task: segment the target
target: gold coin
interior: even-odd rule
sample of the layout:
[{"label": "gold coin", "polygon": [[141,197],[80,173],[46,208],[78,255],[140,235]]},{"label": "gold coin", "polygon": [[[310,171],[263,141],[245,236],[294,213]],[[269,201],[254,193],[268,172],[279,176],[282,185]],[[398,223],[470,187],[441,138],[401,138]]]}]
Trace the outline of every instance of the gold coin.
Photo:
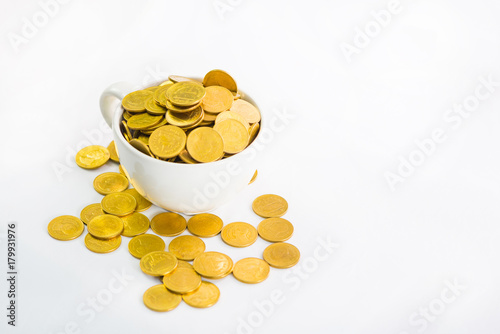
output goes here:
[{"label": "gold coin", "polygon": [[219,86],[211,86],[206,88],[206,93],[205,97],[201,101],[201,106],[206,112],[215,113],[217,114],[230,109],[233,103],[233,96],[229,90],[223,87]]},{"label": "gold coin", "polygon": [[166,113],[166,109],[160,105],[156,103],[156,102],[153,96],[151,96],[146,102],[145,107],[147,112],[152,115],[163,115]]},{"label": "gold coin", "polygon": [[151,287],[146,291],[143,296],[143,301],[146,307],[153,311],[160,312],[165,312],[170,311],[174,309],[179,305],[182,300],[182,296],[178,294],[171,292],[162,284]]},{"label": "gold coin", "polygon": [[224,111],[218,115],[215,121],[215,125],[225,120],[229,119],[233,119],[239,121],[245,128],[248,132],[248,130],[250,126],[246,119],[241,115],[233,111]]},{"label": "gold coin", "polygon": [[169,101],[167,99],[166,104],[166,108],[171,111],[178,113],[183,113],[191,111],[199,107],[200,105],[200,103],[198,103],[192,106],[186,107],[179,107],[174,105]]},{"label": "gold coin", "polygon": [[247,147],[249,139],[249,134],[247,130],[243,124],[236,120],[232,119],[227,119],[223,121],[215,124],[213,128],[216,131],[220,134],[223,140],[224,146],[224,152],[229,154],[233,154],[238,153],[242,151]]},{"label": "gold coin", "polygon": [[167,80],[163,82],[158,86],[162,87],[160,86],[170,85],[174,84],[174,82],[170,80]]},{"label": "gold coin", "polygon": [[169,88],[166,93],[167,98],[172,104],[176,106],[183,107],[191,106],[198,103],[202,100],[205,95],[205,88],[193,82],[189,81],[182,82],[176,83]]},{"label": "gold coin", "polygon": [[197,122],[189,126],[182,127],[182,130],[185,131],[198,127],[203,121],[203,112],[200,118],[199,118]]},{"label": "gold coin", "polygon": [[94,169],[99,167],[105,164],[110,158],[110,154],[107,148],[97,145],[92,145],[84,148],[79,151],[76,155],[75,159],[78,166],[85,169]]},{"label": "gold coin", "polygon": [[109,214],[120,216],[125,216],[131,214],[135,210],[137,203],[134,197],[130,194],[121,192],[122,193],[114,193],[106,195],[102,200],[101,204],[103,211]]},{"label": "gold coin", "polygon": [[249,140],[249,144],[253,142],[253,141],[257,135],[259,131],[260,127],[259,123],[253,123],[248,130],[249,132],[250,137]]},{"label": "gold coin", "polygon": [[232,270],[233,266],[233,262],[230,257],[224,254],[217,252],[204,252],[198,256],[194,259],[193,266],[196,272],[202,276],[208,278],[213,279],[217,279],[222,278],[230,274]]},{"label": "gold coin", "polygon": [[164,107],[166,106],[167,99],[166,95],[166,91],[174,84],[171,82],[167,82],[160,84],[160,86],[154,93],[153,97],[155,101],[155,102]]},{"label": "gold coin", "polygon": [[58,240],[65,241],[74,239],[78,237],[82,234],[84,229],[84,225],[82,221],[76,217],[68,215],[64,215],[55,218],[49,222],[48,227],[48,232],[50,236]]},{"label": "gold coin", "polygon": [[186,135],[183,130],[178,127],[170,125],[166,125],[159,128],[154,131],[151,135],[149,139],[149,145],[151,150],[153,154],[159,157],[164,159],[171,158],[176,156],[185,148],[186,144]]},{"label": "gold coin", "polygon": [[216,119],[218,115],[219,114],[213,114],[206,112],[204,112],[204,116],[203,121],[210,122],[214,122]]},{"label": "gold coin", "polygon": [[256,198],[253,203],[252,206],[253,211],[258,215],[264,218],[275,218],[283,216],[287,212],[288,208],[288,204],[286,200],[280,196],[272,194],[265,194],[267,195],[262,195]]},{"label": "gold coin", "polygon": [[97,253],[108,253],[112,252],[117,249],[118,249],[121,244],[121,235],[114,238],[106,240],[98,239],[94,237],[89,233],[85,236],[84,242],[87,248],[91,251]]},{"label": "gold coin", "polygon": [[169,109],[165,117],[168,123],[174,126],[183,127],[187,127],[194,124],[203,119],[203,110],[199,107],[189,112],[183,113],[176,113],[170,110]]},{"label": "gold coin", "polygon": [[119,162],[119,159],[118,154],[116,148],[115,142],[113,141],[111,141],[107,148],[110,154],[110,158],[112,161]]},{"label": "gold coin", "polygon": [[106,195],[111,193],[120,192],[128,188],[129,184],[128,179],[124,176],[119,173],[112,172],[109,172],[98,175],[94,180],[93,185],[95,190],[102,195]]},{"label": "gold coin", "polygon": [[251,124],[259,122],[261,120],[261,116],[259,110],[252,104],[244,100],[240,99],[238,100],[233,102],[232,106],[231,106],[230,110],[239,114],[249,123]]},{"label": "gold coin", "polygon": [[252,284],[259,283],[263,281],[268,277],[270,270],[268,263],[258,258],[244,258],[235,263],[233,270],[233,274],[235,278],[244,283]]},{"label": "gold coin", "polygon": [[130,215],[122,217],[121,218],[123,222],[124,227],[122,235],[128,237],[133,237],[138,235],[143,234],[148,231],[150,224],[149,218],[142,214],[137,212],[135,212]]},{"label": "gold coin", "polygon": [[130,177],[128,175],[128,174],[123,166],[121,164],[117,167],[119,167],[119,172],[126,177],[128,178],[126,179],[130,179]]},{"label": "gold coin", "polygon": [[288,243],[279,242],[272,244],[265,249],[263,255],[264,260],[271,266],[276,268],[283,269],[292,267],[297,264],[300,258],[300,253],[298,249],[294,246]]},{"label": "gold coin", "polygon": [[131,113],[137,113],[145,111],[145,104],[147,99],[153,95],[153,92],[146,90],[139,90],[130,93],[124,97],[122,101],[122,105],[124,109]]},{"label": "gold coin", "polygon": [[138,192],[135,188],[131,188],[124,191],[124,193],[127,193],[131,195],[136,199],[137,205],[135,209],[136,212],[141,212],[149,209],[152,205],[153,204],[141,195]]},{"label": "gold coin", "polygon": [[211,71],[206,74],[203,80],[203,84],[205,87],[212,86],[220,86],[224,87],[233,92],[237,92],[237,85],[234,79],[226,72],[222,70],[215,69]]},{"label": "gold coin", "polygon": [[204,252],[205,248],[205,243],[199,238],[194,236],[188,235],[180,236],[172,240],[169,245],[169,251],[176,256],[180,260],[192,261],[199,255]]},{"label": "gold coin", "polygon": [[141,133],[150,134],[155,130],[160,127],[166,125],[167,125],[168,121],[162,116],[162,120],[157,124],[153,126],[143,130],[141,130]]},{"label": "gold coin", "polygon": [[172,254],[168,252],[164,251],[153,251],[143,256],[140,261],[140,267],[143,272],[149,275],[154,276],[161,276],[166,275],[173,271],[177,266],[177,261],[176,257]]},{"label": "gold coin", "polygon": [[95,217],[106,214],[102,211],[101,203],[97,203],[95,204],[91,204],[82,209],[80,216],[81,221],[85,224],[87,224]]},{"label": "gold coin", "polygon": [[178,266],[175,270],[168,274],[163,277],[163,284],[171,291],[176,293],[183,294],[191,292],[195,290],[200,287],[201,283],[201,277],[194,269],[183,267],[185,266],[180,267]]},{"label": "gold coin", "polygon": [[132,139],[132,135],[129,128],[128,129],[127,122],[123,121],[122,120],[120,127],[122,131],[122,132],[127,140],[127,141],[131,141],[129,140]]},{"label": "gold coin", "polygon": [[190,306],[198,308],[207,308],[212,306],[219,300],[220,292],[216,285],[210,282],[202,281],[200,287],[196,291],[186,294],[182,295],[182,299]]},{"label": "gold coin", "polygon": [[221,236],[223,241],[227,244],[234,247],[245,247],[249,246],[254,243],[257,239],[258,234],[256,229],[251,225],[247,223],[241,222],[235,222],[227,225],[222,229]]},{"label": "gold coin", "polygon": [[148,113],[143,113],[132,116],[127,122],[127,125],[129,129],[136,130],[141,130],[149,128],[154,126],[155,125],[160,123],[162,119],[162,116],[152,115]]},{"label": "gold coin", "polygon": [[127,120],[131,117],[132,117],[132,113],[131,115],[128,111],[126,111],[123,113],[123,117],[126,121]]},{"label": "gold coin", "polygon": [[251,179],[249,183],[249,184],[253,183],[256,179],[258,175],[258,171],[256,170]]},{"label": "gold coin", "polygon": [[159,87],[160,86],[151,86],[153,87],[149,87],[144,90],[150,91],[154,93]]},{"label": "gold coin", "polygon": [[220,159],[224,153],[224,147],[223,140],[219,133],[213,129],[208,127],[199,127],[190,132],[186,143],[186,147],[188,152],[192,158],[199,162],[211,162]]},{"label": "gold coin", "polygon": [[159,214],[152,218],[151,223],[151,227],[154,232],[159,235],[164,236],[175,236],[181,234],[186,228],[186,221],[184,217],[176,213],[170,212],[164,212]]},{"label": "gold coin", "polygon": [[170,75],[169,78],[169,80],[175,83],[180,82],[189,81],[195,83],[199,85],[203,85],[202,83],[196,80],[189,78],[181,76],[175,75]]},{"label": "gold coin", "polygon": [[128,245],[129,252],[135,257],[141,259],[145,255],[151,252],[156,251],[165,251],[165,243],[162,238],[152,234],[142,234],[144,235],[139,235],[131,239]]},{"label": "gold coin", "polygon": [[124,226],[122,220],[118,217],[109,214],[105,214],[94,218],[88,223],[87,228],[89,233],[94,237],[100,239],[105,239],[105,240],[114,238],[118,236],[122,233]]},{"label": "gold coin", "polygon": [[261,238],[269,242],[282,242],[288,240],[292,236],[294,229],[292,224],[288,220],[281,218],[267,218],[260,223],[257,228],[259,234]]},{"label": "gold coin", "polygon": [[203,214],[198,214],[191,217],[188,222],[187,225],[189,232],[197,236],[202,237],[211,237],[215,236],[220,233],[223,227],[223,223],[222,219],[217,216],[213,214],[207,213],[201,213]]},{"label": "gold coin", "polygon": [[192,158],[189,154],[185,148],[179,155],[178,155],[181,160],[186,163],[190,164],[194,164],[198,163],[197,161]]},{"label": "gold coin", "polygon": [[133,139],[129,142],[131,146],[132,146],[139,151],[149,156],[153,156],[148,145],[144,144],[145,143],[138,139]]},{"label": "gold coin", "polygon": [[143,142],[144,144],[149,145],[149,136],[145,134],[141,133],[141,135],[140,133],[137,139]]}]

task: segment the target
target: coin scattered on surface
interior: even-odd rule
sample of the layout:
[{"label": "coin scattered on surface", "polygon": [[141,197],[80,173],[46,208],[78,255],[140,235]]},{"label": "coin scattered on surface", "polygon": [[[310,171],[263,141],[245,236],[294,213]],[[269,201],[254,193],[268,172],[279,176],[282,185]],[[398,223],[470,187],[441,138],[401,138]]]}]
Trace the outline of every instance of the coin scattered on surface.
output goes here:
[{"label": "coin scattered on surface", "polygon": [[236,120],[232,119],[227,119],[214,125],[213,129],[220,134],[223,140],[223,147],[224,152],[230,154],[234,154],[238,153],[242,151],[247,147],[249,138],[249,134],[247,130],[243,124]]},{"label": "coin scattered on surface", "polygon": [[260,223],[257,228],[260,237],[265,240],[271,242],[282,242],[290,239],[293,234],[294,229],[292,224],[287,220],[283,218],[267,218]]},{"label": "coin scattered on surface", "polygon": [[240,281],[244,283],[252,284],[259,283],[263,281],[268,277],[270,270],[269,264],[261,259],[257,258],[245,258],[240,260],[234,265],[233,272],[234,277]]},{"label": "coin scattered on surface", "polygon": [[135,210],[137,203],[134,197],[127,193],[122,192],[118,193],[112,193],[107,195],[102,199],[101,204],[103,211],[109,214],[119,216],[125,216],[131,214]]},{"label": "coin scattered on surface", "polygon": [[288,243],[279,242],[272,244],[265,249],[263,255],[264,260],[271,266],[276,268],[283,269],[292,267],[297,264],[300,258],[300,253],[298,249],[294,246]]},{"label": "coin scattered on surface", "polygon": [[135,212],[130,215],[121,217],[124,227],[122,233],[123,236],[129,237],[133,237],[147,232],[149,228],[150,224],[149,218],[142,214],[137,212]]},{"label": "coin scattered on surface", "polygon": [[256,170],[249,183],[250,184],[252,184],[256,179],[258,175],[258,171]]},{"label": "coin scattered on surface", "polygon": [[201,277],[194,269],[181,265],[181,267],[178,266],[175,270],[168,274],[163,277],[163,283],[170,291],[181,294],[192,292],[201,286]]},{"label": "coin scattered on surface", "polygon": [[100,239],[110,239],[114,238],[118,236],[122,233],[124,226],[122,220],[118,217],[108,214],[104,214],[106,215],[101,215],[94,218],[87,224],[88,232],[94,237]]},{"label": "coin scattered on surface", "polygon": [[123,191],[128,188],[129,184],[128,179],[124,176],[119,173],[112,172],[109,172],[98,175],[94,180],[93,185],[95,190],[99,193],[103,195],[107,195],[112,193],[119,192]]},{"label": "coin scattered on surface", "polygon": [[117,249],[118,249],[121,244],[121,235],[114,238],[105,240],[96,238],[89,233],[85,237],[84,242],[86,247],[91,251],[97,253],[108,253],[112,252]]},{"label": "coin scattered on surface", "polygon": [[188,222],[187,225],[189,232],[199,237],[211,237],[215,236],[220,233],[223,227],[223,223],[222,219],[217,216],[213,214],[207,213],[201,213],[203,214],[198,214],[191,217]]},{"label": "coin scattered on surface", "polygon": [[180,260],[192,261],[199,255],[205,251],[205,243],[199,238],[194,236],[186,235],[184,236],[180,236],[172,240],[169,245],[169,251],[173,254]]},{"label": "coin scattered on surface", "polygon": [[212,86],[220,86],[224,87],[230,91],[237,93],[237,85],[234,79],[226,72],[222,70],[216,69],[211,71],[206,74],[203,80],[203,84],[205,87]]},{"label": "coin scattered on surface", "polygon": [[151,252],[158,251],[164,251],[166,246],[162,238],[152,234],[143,234],[135,237],[131,239],[128,245],[128,248],[131,255],[139,259],[140,259],[145,255]]},{"label": "coin scattered on surface", "polygon": [[288,208],[288,204],[286,200],[280,196],[272,194],[265,194],[267,195],[262,195],[256,198],[253,203],[252,206],[253,211],[258,215],[264,218],[270,218],[281,217],[287,212]]},{"label": "coin scattered on surface", "polygon": [[184,217],[176,213],[170,212],[165,212],[159,214],[152,218],[151,223],[151,227],[154,232],[159,235],[164,236],[175,236],[181,234],[186,228],[186,221]]},{"label": "coin scattered on surface", "polygon": [[161,276],[166,275],[173,271],[177,266],[177,259],[172,253],[164,251],[155,251],[147,254],[142,257],[140,263],[140,267],[143,272],[149,275],[154,276]]},{"label": "coin scattered on surface", "polygon": [[119,162],[119,157],[116,148],[116,146],[114,141],[111,141],[107,148],[110,154],[110,158],[112,161]]},{"label": "coin scattered on surface", "polygon": [[192,158],[199,162],[205,163],[215,161],[223,157],[224,153],[224,145],[223,140],[219,133],[209,127],[201,127],[193,130],[189,133],[187,140],[186,147],[189,154]]},{"label": "coin scattered on surface", "polygon": [[247,223],[241,222],[235,222],[227,225],[222,229],[221,236],[223,241],[227,244],[234,247],[245,247],[249,246],[254,243],[257,239],[258,233],[256,229],[251,225]]},{"label": "coin scattered on surface", "polygon": [[84,148],[79,151],[76,155],[75,159],[78,166],[85,169],[94,169],[99,167],[105,164],[110,158],[110,154],[107,148],[97,145],[92,145]]},{"label": "coin scattered on surface", "polygon": [[230,274],[232,270],[233,266],[233,262],[230,257],[224,254],[217,252],[206,252],[201,254],[194,259],[193,266],[196,272],[202,276],[207,278],[214,279],[219,279],[224,277]]},{"label": "coin scattered on surface", "polygon": [[182,299],[190,306],[198,308],[207,308],[213,306],[218,301],[220,294],[218,287],[214,284],[206,281],[202,281],[200,287],[196,290],[194,292],[182,295]]},{"label": "coin scattered on surface", "polygon": [[87,225],[93,218],[97,216],[103,215],[105,214],[102,210],[101,204],[99,203],[94,203],[96,204],[91,204],[87,206],[81,211],[80,218],[83,223]]},{"label": "coin scattered on surface", "polygon": [[82,234],[84,229],[84,225],[82,221],[76,217],[69,215],[64,215],[55,218],[49,222],[48,228],[48,232],[50,236],[57,240],[66,241],[74,239],[78,237]]},{"label": "coin scattered on surface", "polygon": [[150,288],[144,293],[143,297],[143,301],[146,307],[154,311],[161,312],[165,312],[170,311],[174,309],[179,305],[182,300],[182,296],[178,294],[170,292],[163,284],[159,284]]},{"label": "coin scattered on surface", "polygon": [[128,193],[134,197],[137,203],[137,205],[135,209],[136,212],[140,212],[144,211],[148,209],[152,206],[152,203],[146,199],[141,195],[138,192],[135,188],[131,188],[124,191],[124,193]]}]

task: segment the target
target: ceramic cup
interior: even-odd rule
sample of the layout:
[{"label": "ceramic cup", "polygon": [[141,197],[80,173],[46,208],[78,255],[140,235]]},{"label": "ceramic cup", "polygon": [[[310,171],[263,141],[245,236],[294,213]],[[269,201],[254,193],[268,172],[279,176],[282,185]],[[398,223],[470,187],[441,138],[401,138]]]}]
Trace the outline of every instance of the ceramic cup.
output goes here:
[{"label": "ceramic cup", "polygon": [[[148,87],[122,82],[118,82],[105,89],[100,98],[100,106],[103,117],[112,129],[113,136],[121,164],[134,188],[143,196],[156,205],[170,211],[188,214],[194,214],[213,210],[232,199],[243,189],[247,186],[257,168],[258,158],[258,150],[253,147],[259,136],[242,152],[215,162],[194,164],[186,164],[169,162],[156,159],[138,151],[127,142],[120,130],[123,110],[120,103],[124,96],[133,91]],[[257,106],[251,98],[244,93],[244,99]],[[261,129],[266,123],[265,115],[261,115]]]}]

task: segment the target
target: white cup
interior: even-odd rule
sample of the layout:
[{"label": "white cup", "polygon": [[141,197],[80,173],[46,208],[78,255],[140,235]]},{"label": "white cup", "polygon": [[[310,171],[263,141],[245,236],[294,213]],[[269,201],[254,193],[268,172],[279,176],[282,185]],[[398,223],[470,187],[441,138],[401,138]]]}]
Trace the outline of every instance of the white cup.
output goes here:
[{"label": "white cup", "polygon": [[[183,164],[164,161],[153,158],[137,150],[128,143],[120,131],[123,109],[120,104],[124,96],[133,91],[146,88],[145,86],[135,85],[124,82],[118,82],[105,89],[100,98],[100,106],[103,117],[111,128],[121,164],[134,188],[143,196],[156,205],[170,211],[188,214],[194,214],[213,210],[232,199],[243,189],[247,186],[256,169],[258,161],[258,150],[253,147],[259,136],[242,152],[215,162],[194,164]],[[244,99],[257,106],[251,98],[244,94]],[[261,128],[266,124],[265,115],[262,115]]]}]

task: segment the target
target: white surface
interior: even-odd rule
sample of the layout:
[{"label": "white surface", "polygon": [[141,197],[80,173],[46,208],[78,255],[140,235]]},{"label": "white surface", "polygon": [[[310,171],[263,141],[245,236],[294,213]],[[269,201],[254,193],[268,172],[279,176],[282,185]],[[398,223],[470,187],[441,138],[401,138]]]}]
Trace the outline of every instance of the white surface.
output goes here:
[{"label": "white surface", "polygon": [[[214,1],[70,1],[16,53],[8,41],[7,33],[20,33],[23,21],[41,10],[37,1],[3,1],[1,10],[0,103],[2,131],[1,152],[1,233],[9,220],[19,223],[19,304],[18,328],[7,327],[3,310],[0,318],[3,333],[69,333],[73,322],[80,333],[239,333],[420,333],[499,333],[499,211],[499,88],[457,127],[443,120],[446,111],[473,94],[481,76],[490,75],[500,81],[499,2],[493,1],[401,1],[402,10],[349,64],[340,50],[340,43],[352,43],[356,31],[371,21],[370,11],[388,7],[386,1],[292,1],[271,4],[267,1],[221,1],[234,4],[223,20],[214,9]],[[137,260],[128,254],[126,237],[120,250],[108,255],[93,254],[85,248],[82,237],[72,242],[59,242],[50,238],[45,230],[50,219],[63,214],[79,215],[81,208],[102,198],[92,188],[92,179],[101,172],[118,169],[111,163],[93,172],[70,166],[60,182],[52,166],[63,163],[86,137],[85,133],[101,127],[98,96],[109,83],[122,80],[140,83],[170,74],[205,73],[212,68],[225,68],[266,110],[286,110],[294,116],[267,144],[257,181],[227,205],[215,212],[226,222],[245,221],[256,225],[260,220],[249,208],[253,198],[264,193],[278,193],[288,200],[290,209],[285,217],[294,223],[295,233],[290,241],[303,252],[299,268],[312,264],[318,238],[330,238],[340,246],[305,277],[292,270],[272,270],[269,279],[258,285],[243,285],[230,276],[217,282],[222,294],[217,305],[204,311],[183,304],[170,313],[151,313],[142,303],[142,293],[158,281],[141,273]],[[414,141],[429,138],[436,127],[446,130],[447,140],[392,192],[383,175],[398,168],[398,156],[407,157],[417,149]],[[134,278],[88,321],[87,300],[105,294],[114,272],[124,271]],[[246,256],[259,256],[267,243],[261,240],[247,249],[233,249],[214,238],[206,240],[207,249],[227,252],[235,261]],[[255,301],[270,300],[274,290],[282,291],[285,300],[255,328],[242,328],[241,321],[260,321]],[[445,282],[456,280],[467,287],[438,315],[423,321],[418,308],[437,307],[452,296]],[[6,280],[0,279],[1,310],[6,304]],[[5,268],[5,245],[2,233],[1,266]],[[106,146],[110,140],[109,132],[98,141]],[[154,208],[146,212],[149,217],[162,210]]]}]

